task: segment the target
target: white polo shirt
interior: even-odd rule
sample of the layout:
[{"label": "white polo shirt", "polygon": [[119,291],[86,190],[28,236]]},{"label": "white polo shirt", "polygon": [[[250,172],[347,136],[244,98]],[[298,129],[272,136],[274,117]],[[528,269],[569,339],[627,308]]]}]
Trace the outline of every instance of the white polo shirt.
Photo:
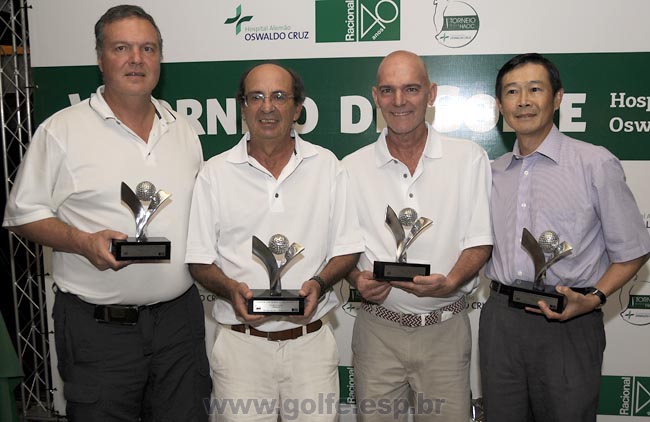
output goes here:
[{"label": "white polo shirt", "polygon": [[[373,272],[373,261],[396,261],[396,240],[385,222],[386,210],[388,204],[398,214],[404,208],[409,207],[415,209],[420,217],[426,217],[433,220],[433,224],[422,232],[407,251],[407,262],[431,264],[431,273],[448,274],[465,248],[493,244],[489,208],[489,195],[491,187],[491,175],[489,161],[486,153],[480,146],[470,141],[447,137],[435,132],[427,123],[428,135],[425,149],[412,177],[406,165],[391,156],[386,143],[386,128],[380,135],[377,141],[345,157],[343,163],[350,175],[350,183],[365,241],[365,248],[357,268]],[[463,294],[468,293],[479,283],[477,277],[463,286],[457,294],[447,298],[421,298],[397,288],[391,290],[382,306],[397,312],[419,314],[428,313],[457,301]]]},{"label": "white polo shirt", "polygon": [[[304,245],[304,252],[284,270],[282,278],[282,289],[300,289],[303,283],[320,272],[330,258],[364,251],[356,213],[350,197],[347,173],[336,157],[328,150],[305,141],[292,131],[295,142],[295,151],[277,180],[247,152],[248,132],[232,149],[210,159],[200,173],[195,186],[191,212],[186,259],[186,263],[215,264],[229,277],[241,282],[246,282],[251,289],[269,289],[269,278],[265,266],[252,254],[252,236],[256,236],[266,244],[273,234],[284,234],[289,240]],[[240,324],[229,301],[219,297],[214,304],[213,315],[220,324]],[[311,321],[321,318],[338,303],[336,295],[329,291],[320,303]],[[258,328],[265,331],[277,331],[297,327],[294,323],[279,318],[261,324]]]},{"label": "white polo shirt", "polygon": [[188,122],[152,98],[156,111],[156,116],[147,144],[117,119],[102,97],[102,86],[90,98],[56,113],[40,125],[34,136],[22,163],[6,207],[3,226],[16,226],[54,217],[83,231],[94,232],[106,229],[116,230],[133,236],[135,232],[135,219],[129,208],[121,202],[120,188],[122,180],[134,190],[140,181],[149,181],[173,196],[153,217],[146,232],[148,236],[165,236],[172,242],[170,262],[158,263],[135,263],[117,271],[99,271],[85,258],[79,255],[53,251],[53,279],[62,290],[77,295],[87,302],[98,304],[148,304],[175,299],[192,285],[192,279],[184,263],[186,232],[192,188],[203,161],[200,141]]}]

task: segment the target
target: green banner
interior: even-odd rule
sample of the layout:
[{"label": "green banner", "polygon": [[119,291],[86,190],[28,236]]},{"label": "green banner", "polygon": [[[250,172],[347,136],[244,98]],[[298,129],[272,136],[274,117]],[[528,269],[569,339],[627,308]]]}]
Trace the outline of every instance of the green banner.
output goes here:
[{"label": "green banner", "polygon": [[[561,71],[566,94],[557,120],[560,130],[575,138],[606,147],[622,160],[650,160],[650,87],[647,83],[645,72],[650,66],[650,53],[587,53],[549,55]],[[298,123],[306,130],[304,138],[330,149],[342,157],[376,140],[378,121],[371,94],[377,67],[381,58],[332,58],[283,60],[283,64],[295,69],[303,76],[309,100]],[[449,135],[471,139],[484,147],[492,159],[512,149],[514,138],[513,132],[505,132],[494,103],[494,79],[499,69],[512,55],[425,56],[431,79],[439,84],[435,124],[437,129]],[[251,61],[163,64],[160,83],[153,95],[167,101],[174,109],[190,117],[200,134],[206,158],[228,149],[240,139],[242,129],[241,114],[235,96],[241,73],[258,62]],[[34,69],[36,118],[38,122],[74,101],[76,95],[81,99],[87,98],[101,82],[101,76],[96,66],[52,67]]]}]

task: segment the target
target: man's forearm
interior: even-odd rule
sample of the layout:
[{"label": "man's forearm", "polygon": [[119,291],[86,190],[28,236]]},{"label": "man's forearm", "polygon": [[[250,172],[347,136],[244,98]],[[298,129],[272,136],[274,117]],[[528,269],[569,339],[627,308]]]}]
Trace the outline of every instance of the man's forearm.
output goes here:
[{"label": "man's forearm", "polygon": [[463,251],[452,269],[446,277],[453,282],[459,287],[463,285],[475,276],[489,258],[492,250],[492,245],[483,245],[479,246],[468,248]]},{"label": "man's forearm", "polygon": [[233,289],[235,289],[238,283],[234,280],[226,276],[221,269],[214,264],[196,264],[192,263],[188,265],[192,277],[204,287],[210,291],[220,296],[230,300]]},{"label": "man's forearm", "polygon": [[322,278],[325,282],[328,288],[332,286],[342,279],[349,275],[350,272],[356,270],[355,265],[357,264],[360,254],[358,253],[345,255],[333,257],[327,264],[319,274],[315,274]]},{"label": "man's forearm", "polygon": [[77,229],[63,222],[56,218],[49,218],[22,225],[9,227],[7,229],[36,243],[47,246],[59,251],[84,255],[84,249],[83,245],[91,234]]},{"label": "man's forearm", "polygon": [[645,255],[630,261],[611,264],[605,273],[597,283],[596,287],[608,296],[610,295],[625,285],[639,270],[643,266],[650,256],[650,254]]}]

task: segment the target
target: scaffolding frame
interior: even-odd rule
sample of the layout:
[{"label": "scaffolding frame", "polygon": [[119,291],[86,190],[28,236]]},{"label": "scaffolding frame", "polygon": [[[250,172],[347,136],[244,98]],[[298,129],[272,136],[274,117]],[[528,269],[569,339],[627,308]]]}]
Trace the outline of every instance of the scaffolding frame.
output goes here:
[{"label": "scaffolding frame", "polygon": [[[42,247],[6,230],[8,238],[9,265],[12,285],[15,324],[16,346],[24,376],[16,398],[21,419],[27,421],[62,420],[53,409],[53,396],[45,294],[45,279]],[[30,142],[33,131],[33,106],[32,97],[35,87],[32,83],[27,15],[27,9],[32,7],[25,0],[0,0],[0,38],[4,42],[0,47],[0,96],[2,103],[0,110],[1,136],[3,151],[5,201],[13,185],[20,164]]]}]

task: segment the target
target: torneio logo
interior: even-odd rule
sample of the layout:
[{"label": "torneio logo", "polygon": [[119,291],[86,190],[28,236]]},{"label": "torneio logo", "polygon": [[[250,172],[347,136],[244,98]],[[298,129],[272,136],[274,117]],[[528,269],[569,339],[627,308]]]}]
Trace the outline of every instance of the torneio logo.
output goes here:
[{"label": "torneio logo", "polygon": [[619,301],[621,308],[620,316],[628,323],[634,325],[641,326],[650,324],[650,282],[638,280],[638,275],[621,288],[619,295]]},{"label": "torneio logo", "polygon": [[470,4],[461,1],[447,0],[433,0],[434,10],[434,14],[433,18],[435,29],[435,39],[441,44],[450,48],[459,48],[467,45],[475,39],[478,33],[480,22],[477,12]]},{"label": "torneio logo", "polygon": [[316,2],[316,43],[337,42],[393,41],[400,39],[400,0],[321,0]]}]

